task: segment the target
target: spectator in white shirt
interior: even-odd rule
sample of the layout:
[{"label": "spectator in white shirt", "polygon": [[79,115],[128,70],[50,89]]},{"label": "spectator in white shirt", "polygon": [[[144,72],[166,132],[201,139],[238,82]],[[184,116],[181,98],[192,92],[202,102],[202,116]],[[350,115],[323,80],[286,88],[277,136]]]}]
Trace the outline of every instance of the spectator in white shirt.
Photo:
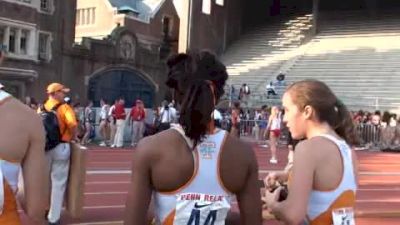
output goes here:
[{"label": "spectator in white shirt", "polygon": [[115,106],[118,102],[118,100],[115,100],[114,105],[111,106],[108,112],[109,123],[110,127],[110,139],[109,141],[111,146],[114,142],[116,131],[116,119],[113,115],[114,109],[115,111]]},{"label": "spectator in white shirt", "polygon": [[270,96],[271,95],[276,96],[277,94],[275,90],[275,87],[272,81],[270,83],[266,85],[267,97],[268,99]]},{"label": "spectator in white shirt", "polygon": [[169,106],[167,101],[163,101],[163,103],[159,113],[160,117],[160,126],[159,124],[158,130],[159,132],[170,128],[170,124],[175,122],[176,120],[176,110],[171,103]]}]

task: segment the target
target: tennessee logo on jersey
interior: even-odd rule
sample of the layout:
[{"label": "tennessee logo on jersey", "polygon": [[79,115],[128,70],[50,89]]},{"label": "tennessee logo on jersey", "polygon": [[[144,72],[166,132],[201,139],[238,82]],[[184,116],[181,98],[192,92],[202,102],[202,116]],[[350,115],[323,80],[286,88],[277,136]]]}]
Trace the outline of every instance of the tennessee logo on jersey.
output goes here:
[{"label": "tennessee logo on jersey", "polygon": [[216,143],[214,142],[204,142],[200,144],[198,148],[200,152],[201,157],[204,159],[212,159],[213,154],[216,150]]}]

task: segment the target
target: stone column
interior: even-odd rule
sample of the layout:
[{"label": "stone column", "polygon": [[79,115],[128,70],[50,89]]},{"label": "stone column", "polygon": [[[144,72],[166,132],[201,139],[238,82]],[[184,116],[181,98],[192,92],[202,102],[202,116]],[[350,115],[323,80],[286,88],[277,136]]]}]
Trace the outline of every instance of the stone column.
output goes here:
[{"label": "stone column", "polygon": [[3,44],[8,47],[6,48],[9,49],[9,40],[10,32],[10,28],[8,25],[5,29],[4,40]]},{"label": "stone column", "polygon": [[22,33],[21,29],[17,29],[16,31],[15,44],[16,45],[15,49],[15,53],[19,55],[21,54],[20,48],[21,42],[21,31]]},{"label": "stone column", "polygon": [[[35,33],[34,30],[29,30],[26,39],[27,46],[26,47],[27,55],[35,57],[37,57],[38,53],[38,51],[36,50],[35,52],[35,48],[36,49],[38,49],[38,45],[39,41],[38,42],[38,38],[36,42],[35,43],[36,38],[34,37]],[[39,35],[38,33],[37,38]]]}]

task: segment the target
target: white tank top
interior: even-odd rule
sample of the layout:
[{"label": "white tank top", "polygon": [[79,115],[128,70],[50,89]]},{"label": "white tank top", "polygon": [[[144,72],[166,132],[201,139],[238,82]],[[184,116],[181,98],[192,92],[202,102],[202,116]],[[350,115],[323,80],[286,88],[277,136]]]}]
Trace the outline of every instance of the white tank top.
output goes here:
[{"label": "white tank top", "polygon": [[[224,225],[227,214],[231,207],[231,200],[233,196],[223,185],[220,178],[219,168],[219,164],[221,149],[227,135],[227,131],[217,130],[216,134],[207,135],[204,141],[199,144],[193,152],[195,167],[193,175],[189,182],[181,187],[177,190],[169,193],[154,192],[153,199],[155,204],[156,222],[157,225],[193,225],[197,224],[220,225]],[[180,125],[173,125],[171,129],[175,130],[184,137],[189,146],[193,146],[193,142],[185,136],[184,132]]]},{"label": "white tank top", "polygon": [[270,131],[271,130],[280,130],[281,122],[281,121],[280,117],[276,118],[273,118],[271,121]]},{"label": "white tank top", "polygon": [[[5,197],[4,194],[4,182],[8,182],[7,183],[15,193],[17,192],[18,182],[18,177],[20,168],[20,164],[19,163],[15,163],[9,162],[0,158],[0,214],[1,216],[3,210]],[[11,95],[4,91],[0,90],[0,103],[6,99],[6,98],[11,97]]]},{"label": "white tank top", "polygon": [[106,114],[108,114],[107,109],[108,109],[108,105],[103,105],[101,108],[100,115],[100,119],[102,120],[106,120],[108,115]]},{"label": "white tank top", "polygon": [[336,209],[344,209],[342,208],[350,209],[354,213],[355,200],[355,196],[357,185],[353,168],[353,164],[351,148],[348,145],[344,140],[340,140],[335,137],[331,135],[323,134],[325,135],[319,135],[330,140],[336,144],[339,148],[343,164],[343,172],[342,179],[338,187],[331,191],[324,191],[312,190],[309,199],[307,212],[307,216],[308,220],[305,224],[338,224],[333,222],[333,211]]}]

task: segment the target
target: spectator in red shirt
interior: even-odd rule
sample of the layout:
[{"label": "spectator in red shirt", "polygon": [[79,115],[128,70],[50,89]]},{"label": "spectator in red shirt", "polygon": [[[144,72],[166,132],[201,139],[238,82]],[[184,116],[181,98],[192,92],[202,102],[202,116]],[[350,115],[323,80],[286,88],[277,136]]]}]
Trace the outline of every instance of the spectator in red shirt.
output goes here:
[{"label": "spectator in red shirt", "polygon": [[124,106],[125,102],[123,98],[120,98],[118,102],[115,106],[115,108],[113,111],[113,116],[116,120],[116,132],[114,140],[114,144],[110,147],[115,148],[115,147],[119,148],[123,147],[123,141],[125,124],[126,114]]},{"label": "spectator in red shirt", "polygon": [[138,98],[134,107],[132,107],[131,111],[128,117],[129,125],[132,125],[132,145],[134,148],[143,136],[145,125],[145,123],[144,123],[146,115],[143,102],[139,99]]}]

